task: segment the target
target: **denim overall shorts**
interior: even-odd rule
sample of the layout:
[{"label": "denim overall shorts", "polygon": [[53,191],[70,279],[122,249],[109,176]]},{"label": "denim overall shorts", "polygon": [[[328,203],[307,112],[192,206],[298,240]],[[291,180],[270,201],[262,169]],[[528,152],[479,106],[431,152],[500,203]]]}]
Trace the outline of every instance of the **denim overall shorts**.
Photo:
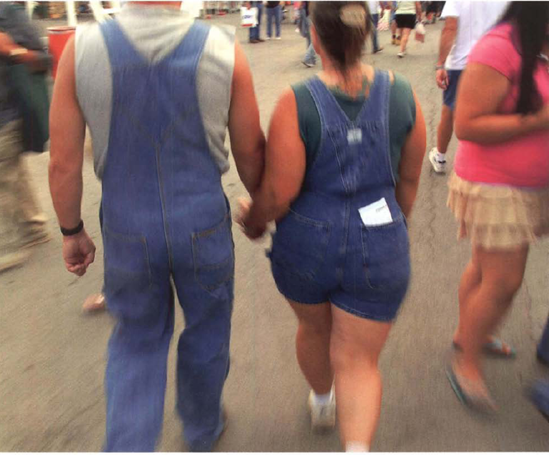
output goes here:
[{"label": "denim overall shorts", "polygon": [[377,71],[369,95],[356,119],[352,121],[348,118],[330,91],[317,76],[306,83],[321,118],[322,136],[318,153],[313,158],[308,152],[306,173],[300,195],[292,204],[288,215],[278,222],[270,255],[273,275],[279,291],[288,299],[301,304],[318,304],[328,302],[353,315],[377,321],[393,321],[408,289],[410,274],[409,241],[406,220],[395,198],[395,179],[391,168],[389,130],[389,100],[391,84],[388,72]]}]

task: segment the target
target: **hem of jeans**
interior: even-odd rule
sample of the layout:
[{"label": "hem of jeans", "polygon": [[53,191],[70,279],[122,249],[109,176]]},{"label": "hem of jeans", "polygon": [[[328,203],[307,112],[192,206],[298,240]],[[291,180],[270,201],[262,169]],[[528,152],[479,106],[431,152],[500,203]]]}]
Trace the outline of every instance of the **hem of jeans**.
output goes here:
[{"label": "hem of jeans", "polygon": [[356,316],[366,319],[373,320],[379,322],[394,322],[398,315],[398,310],[393,316],[387,317],[377,315],[375,316],[366,312],[362,312],[347,306],[332,299],[331,298],[330,303],[344,311]]}]

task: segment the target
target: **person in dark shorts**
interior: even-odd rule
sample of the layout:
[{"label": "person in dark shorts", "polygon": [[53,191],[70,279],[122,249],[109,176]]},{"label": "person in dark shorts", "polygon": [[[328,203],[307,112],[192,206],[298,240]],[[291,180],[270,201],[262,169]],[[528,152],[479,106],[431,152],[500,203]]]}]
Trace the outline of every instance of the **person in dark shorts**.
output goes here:
[{"label": "person in dark shorts", "polygon": [[335,427],[336,405],[342,443],[347,451],[367,451],[372,442],[379,418],[382,390],[378,359],[407,291],[410,277],[410,261],[407,223],[417,192],[426,138],[424,119],[411,87],[404,77],[360,63],[365,42],[371,31],[371,22],[364,2],[311,2],[313,44],[322,61],[323,72],[283,92],[273,115],[268,142],[268,156],[260,190],[255,194],[252,206],[243,203],[240,222],[250,239],[262,236],[270,220],[278,220],[270,254],[273,275],[279,291],[286,297],[299,322],[296,342],[298,363],[311,388],[309,404],[313,429]]},{"label": "person in dark shorts", "polygon": [[486,2],[477,2],[469,0],[448,3],[443,12],[443,16],[446,20],[441,35],[439,50],[439,55],[436,67],[436,81],[439,88],[443,90],[443,103],[441,115],[437,130],[437,143],[429,153],[429,160],[435,172],[442,174],[446,172],[447,163],[446,155],[453,133],[453,128],[456,92],[462,70],[465,69],[467,58],[476,42],[495,24],[508,4],[504,1]]},{"label": "person in dark shorts", "polygon": [[398,32],[397,31],[398,36],[397,40],[400,44],[400,52],[397,54],[399,58],[403,58],[406,54],[407,43],[411,32],[415,27],[416,21],[421,20],[422,12],[420,2],[406,1],[397,2],[395,14],[396,21]]}]

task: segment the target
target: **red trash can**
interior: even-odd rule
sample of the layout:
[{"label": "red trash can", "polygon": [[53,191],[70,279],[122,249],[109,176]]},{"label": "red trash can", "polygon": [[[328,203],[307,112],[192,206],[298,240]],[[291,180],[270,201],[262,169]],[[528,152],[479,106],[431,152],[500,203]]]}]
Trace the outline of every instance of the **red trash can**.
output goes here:
[{"label": "red trash can", "polygon": [[57,69],[58,64],[65,46],[68,41],[75,33],[76,27],[72,26],[62,26],[58,27],[48,27],[48,33],[49,51],[53,58],[52,75],[54,79],[56,77]]}]

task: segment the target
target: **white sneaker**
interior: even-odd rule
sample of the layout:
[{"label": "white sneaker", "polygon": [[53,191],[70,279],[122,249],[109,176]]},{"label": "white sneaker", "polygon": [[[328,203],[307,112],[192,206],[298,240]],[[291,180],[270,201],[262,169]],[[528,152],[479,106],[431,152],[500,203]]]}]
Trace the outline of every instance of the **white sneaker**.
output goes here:
[{"label": "white sneaker", "polygon": [[314,391],[311,390],[308,401],[308,405],[310,410],[312,427],[313,431],[318,432],[330,430],[334,428],[336,423],[336,404],[335,393],[332,391],[331,399],[329,403],[324,405],[320,405],[315,402],[315,398]]},{"label": "white sneaker", "polygon": [[446,169],[447,165],[446,161],[441,162],[437,158],[438,151],[436,147],[430,150],[428,157],[434,171],[437,173],[443,174],[446,173]]},{"label": "white sneaker", "polygon": [[278,40],[281,40],[281,37],[277,37],[274,39]]},{"label": "white sneaker", "polygon": [[404,58],[406,54],[406,52],[400,52],[397,54],[399,58]]}]

